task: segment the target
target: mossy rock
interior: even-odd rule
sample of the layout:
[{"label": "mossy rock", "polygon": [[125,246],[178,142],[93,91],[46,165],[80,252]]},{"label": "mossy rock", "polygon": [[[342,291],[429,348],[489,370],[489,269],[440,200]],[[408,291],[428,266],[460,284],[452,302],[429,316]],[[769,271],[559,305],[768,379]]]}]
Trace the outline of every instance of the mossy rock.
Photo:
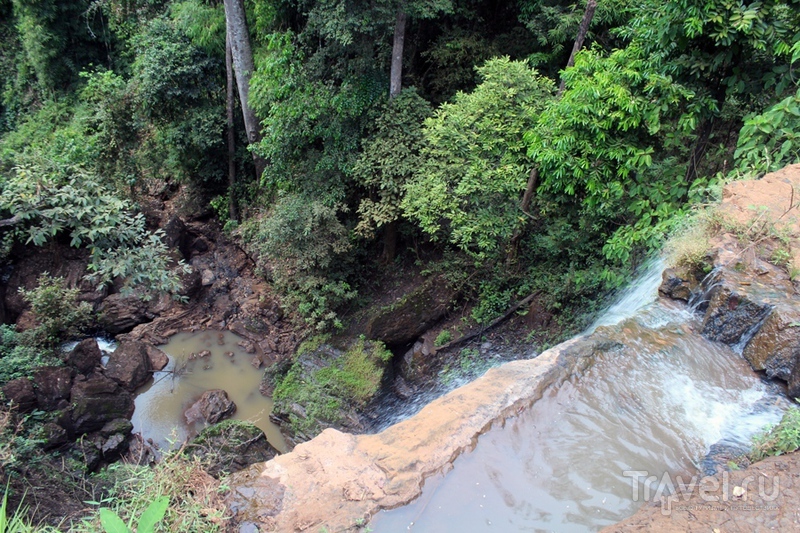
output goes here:
[{"label": "mossy rock", "polygon": [[360,339],[344,351],[327,344],[314,343],[299,352],[290,368],[282,375],[276,376],[275,381],[273,415],[286,423],[282,427],[289,441],[296,442],[310,439],[328,426],[357,432],[363,429],[359,414],[379,393],[384,373],[392,355],[382,343]]},{"label": "mossy rock", "polygon": [[437,276],[428,279],[423,283],[391,304],[367,311],[368,316],[365,327],[366,337],[382,341],[390,346],[405,345],[414,341],[421,335],[444,317],[456,296],[455,292],[442,277]]},{"label": "mossy rock", "polygon": [[243,469],[255,463],[268,461],[280,453],[269,443],[263,431],[250,422],[235,420],[225,420],[202,430],[186,449],[185,453],[190,456],[201,458],[206,464],[206,470],[216,478],[225,473],[232,473]]}]

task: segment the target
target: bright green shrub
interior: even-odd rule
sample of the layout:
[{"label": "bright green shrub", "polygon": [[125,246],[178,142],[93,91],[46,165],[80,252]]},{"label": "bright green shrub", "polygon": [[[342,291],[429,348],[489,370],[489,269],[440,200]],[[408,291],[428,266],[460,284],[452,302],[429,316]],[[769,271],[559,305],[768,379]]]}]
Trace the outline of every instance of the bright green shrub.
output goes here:
[{"label": "bright green shrub", "polygon": [[91,321],[92,306],[86,302],[78,303],[77,298],[80,291],[76,288],[71,289],[67,287],[63,278],[53,277],[44,272],[37,280],[37,287],[30,290],[20,289],[19,291],[25,300],[29,303],[38,323],[36,327],[22,333],[20,337],[23,344],[53,349],[60,343],[79,334]]},{"label": "bright green shrub", "polygon": [[342,326],[335,311],[356,295],[346,280],[346,267],[351,246],[347,230],[337,217],[337,209],[325,205],[317,199],[295,194],[285,196],[278,200],[269,212],[250,220],[242,227],[241,234],[248,247],[257,258],[260,268],[271,275],[276,287],[285,294],[284,305],[289,311],[296,311],[310,325],[319,330]]}]

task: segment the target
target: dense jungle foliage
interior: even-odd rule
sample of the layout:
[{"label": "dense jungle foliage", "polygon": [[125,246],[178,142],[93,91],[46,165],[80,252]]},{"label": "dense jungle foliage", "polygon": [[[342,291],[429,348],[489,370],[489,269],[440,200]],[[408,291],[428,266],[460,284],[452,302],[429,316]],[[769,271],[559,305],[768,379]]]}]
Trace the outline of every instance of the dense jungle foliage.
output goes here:
[{"label": "dense jungle foliage", "polygon": [[[341,329],[345,314],[366,303],[365,282],[402,269],[441,274],[467,304],[474,324],[487,324],[528,294],[537,293],[541,305],[565,322],[588,311],[633,270],[695,206],[709,200],[726,180],[760,175],[800,160],[800,0],[613,0],[578,2],[567,0],[373,0],[0,0],[0,251],[6,264],[21,244],[43,246],[54,240],[90,251],[90,282],[136,292],[145,298],[165,292],[178,296],[183,265],[170,259],[161,231],[149,225],[139,207],[148,197],[178,195],[183,216],[198,216],[210,208],[228,233],[242,244],[281,296],[286,309],[312,330]],[[22,294],[41,319],[38,328],[20,333],[8,325],[0,325],[0,380],[7,381],[48,362],[56,345],[86,325],[89,313],[62,279],[42,276],[39,288]],[[35,440],[7,418],[0,421],[0,468],[19,459],[20,441],[35,458]],[[134,510],[174,489],[142,496],[133,490],[150,482],[128,486]],[[174,478],[167,460],[163,478]],[[172,529],[197,531],[197,524]]]},{"label": "dense jungle foliage", "polygon": [[[290,307],[319,330],[341,324],[339,315],[357,297],[360,281],[393,264],[436,265],[474,306],[473,319],[489,321],[520,297],[537,290],[551,310],[581,308],[618,284],[695,202],[703,202],[718,181],[772,170],[799,158],[800,102],[796,70],[800,56],[800,2],[708,0],[645,1],[611,0],[597,4],[582,49],[564,71],[587,5],[556,0],[522,0],[498,3],[475,0],[424,0],[360,2],[345,0],[74,0],[0,0],[0,168],[6,251],[14,241],[40,244],[66,234],[74,246],[90,246],[98,283],[122,276],[158,291],[177,288],[159,241],[135,212],[140,197],[179,184],[215,210],[220,220],[245,243]],[[231,35],[231,54],[238,92],[226,85],[226,34]],[[227,102],[237,105],[233,115],[226,117]]]}]

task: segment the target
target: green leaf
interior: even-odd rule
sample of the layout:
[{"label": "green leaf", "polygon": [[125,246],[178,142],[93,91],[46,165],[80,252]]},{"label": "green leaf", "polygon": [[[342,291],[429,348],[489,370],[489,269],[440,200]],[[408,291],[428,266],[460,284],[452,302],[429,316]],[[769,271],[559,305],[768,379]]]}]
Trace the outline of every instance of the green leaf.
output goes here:
[{"label": "green leaf", "polygon": [[156,524],[163,519],[169,504],[169,496],[163,496],[153,501],[142,514],[138,522],[137,533],[153,533]]},{"label": "green leaf", "polygon": [[125,524],[121,518],[112,511],[106,508],[101,508],[99,511],[100,521],[106,533],[132,533],[128,527]]}]

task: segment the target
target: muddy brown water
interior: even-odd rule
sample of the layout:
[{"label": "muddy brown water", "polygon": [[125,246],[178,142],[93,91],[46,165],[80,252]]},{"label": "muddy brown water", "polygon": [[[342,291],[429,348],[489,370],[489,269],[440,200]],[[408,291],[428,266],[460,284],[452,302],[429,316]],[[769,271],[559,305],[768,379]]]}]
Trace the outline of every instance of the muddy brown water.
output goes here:
[{"label": "muddy brown water", "polygon": [[[788,404],[777,389],[752,371],[742,357],[727,346],[707,341],[695,333],[697,321],[688,311],[657,303],[616,325],[599,327],[594,334],[605,342],[589,367],[548,392],[529,409],[480,437],[474,450],[457,458],[450,472],[426,481],[422,496],[410,505],[376,515],[369,526],[377,533],[412,531],[431,533],[443,532],[520,531],[565,533],[595,531],[629,517],[643,504],[646,487],[653,499],[660,482],[680,474],[686,479],[698,474],[700,465],[713,443],[747,446],[753,434],[780,419]],[[647,472],[644,478],[630,472]]]},{"label": "muddy brown water", "polygon": [[[264,431],[270,443],[282,452],[286,451],[286,446],[277,425],[270,422],[269,417],[272,407],[272,400],[259,394],[259,386],[264,370],[255,368],[250,364],[254,356],[245,352],[238,344],[242,339],[230,332],[205,331],[193,333],[180,333],[170,338],[168,343],[158,347],[169,356],[169,364],[163,371],[155,373],[153,382],[140,390],[135,401],[135,410],[132,419],[135,432],[140,432],[145,439],[151,439],[164,449],[181,444],[185,439],[194,435],[203,427],[200,423],[188,425],[183,413],[206,391],[213,389],[224,389],[237,406],[233,419],[250,421]],[[209,357],[190,359],[190,355],[205,350],[212,352]],[[234,357],[229,357],[225,352],[232,352]]]}]

